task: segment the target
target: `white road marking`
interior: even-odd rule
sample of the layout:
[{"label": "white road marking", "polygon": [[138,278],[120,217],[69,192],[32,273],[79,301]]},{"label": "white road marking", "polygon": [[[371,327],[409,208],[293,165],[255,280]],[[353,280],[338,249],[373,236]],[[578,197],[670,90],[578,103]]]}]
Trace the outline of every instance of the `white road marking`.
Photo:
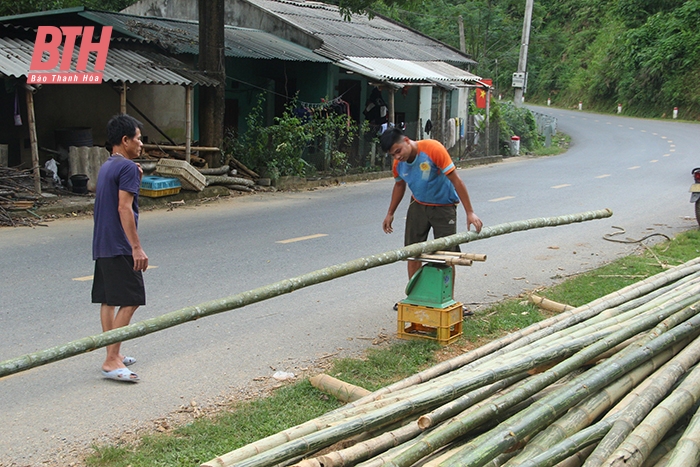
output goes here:
[{"label": "white road marking", "polygon": [[669,157],[672,155],[670,154],[664,154],[663,157]]},{"label": "white road marking", "polygon": [[513,199],[516,197],[512,196],[504,196],[506,197],[497,198],[489,200],[489,202],[498,202],[506,200]]},{"label": "white road marking", "polygon": [[560,185],[553,186],[550,188],[554,189],[558,189],[571,186],[571,184],[562,184]]},{"label": "white road marking", "polygon": [[629,167],[628,170],[633,170],[638,169],[641,167],[639,166],[631,166],[633,167]]},{"label": "white road marking", "polygon": [[658,162],[658,160],[651,160],[650,163],[654,163]]},{"label": "white road marking", "polygon": [[601,175],[594,177],[600,179],[612,176],[609,174],[603,174]]},{"label": "white road marking", "polygon": [[665,136],[661,136],[662,139],[667,139],[667,137]]},{"label": "white road marking", "polygon": [[328,234],[316,234],[312,235],[294,238],[278,241],[275,243],[285,244],[302,241],[318,238],[328,236]]},{"label": "white road marking", "polygon": [[[89,281],[93,280],[94,275],[90,275],[88,276],[84,276],[71,279],[74,281]],[[154,269],[158,268],[158,266],[154,266],[150,265],[147,268],[147,270]]]}]

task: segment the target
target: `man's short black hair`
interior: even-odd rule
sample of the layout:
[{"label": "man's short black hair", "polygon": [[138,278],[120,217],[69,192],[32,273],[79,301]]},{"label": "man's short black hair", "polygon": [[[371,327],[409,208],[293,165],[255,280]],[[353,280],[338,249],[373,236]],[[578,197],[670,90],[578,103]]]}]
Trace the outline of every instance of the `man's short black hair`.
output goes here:
[{"label": "man's short black hair", "polygon": [[136,129],[143,130],[143,124],[132,116],[125,114],[112,116],[107,125],[107,143],[112,147],[120,145],[123,137],[126,136],[130,139],[134,137],[136,133]]},{"label": "man's short black hair", "polygon": [[381,148],[384,152],[388,152],[394,144],[401,142],[405,136],[403,132],[397,127],[392,127],[381,134],[380,138],[380,142]]}]

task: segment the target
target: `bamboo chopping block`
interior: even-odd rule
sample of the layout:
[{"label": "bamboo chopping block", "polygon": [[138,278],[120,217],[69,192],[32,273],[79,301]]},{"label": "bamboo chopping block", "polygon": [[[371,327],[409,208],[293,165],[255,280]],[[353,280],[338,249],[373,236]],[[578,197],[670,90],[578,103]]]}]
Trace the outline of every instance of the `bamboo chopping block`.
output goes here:
[{"label": "bamboo chopping block", "polygon": [[310,378],[309,380],[312,385],[318,389],[334,397],[343,402],[352,402],[370,394],[371,392],[361,387],[347,383],[325,374],[320,374]]},{"label": "bamboo chopping block", "polygon": [[542,309],[559,313],[565,311],[573,309],[574,307],[564,304],[559,303],[534,294],[531,294],[529,297],[530,301],[537,306]]}]

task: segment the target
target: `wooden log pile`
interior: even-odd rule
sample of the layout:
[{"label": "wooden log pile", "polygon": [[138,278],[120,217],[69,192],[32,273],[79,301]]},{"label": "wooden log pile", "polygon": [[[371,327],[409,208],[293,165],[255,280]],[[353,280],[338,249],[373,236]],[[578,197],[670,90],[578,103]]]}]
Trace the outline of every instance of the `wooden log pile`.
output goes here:
[{"label": "wooden log pile", "polygon": [[300,467],[401,466],[479,467],[484,466],[611,466],[695,466],[700,462],[700,412],[700,257],[584,305],[568,310],[381,389],[322,416],[217,457],[202,466],[258,467],[293,464]]},{"label": "wooden log pile", "polygon": [[[206,166],[206,159],[193,154],[190,157],[190,164],[206,177],[207,181],[207,185],[220,185],[225,186],[231,190],[246,192],[250,192],[255,191],[256,185],[256,181],[261,178],[257,173],[251,170],[242,163],[231,156],[226,156],[229,158],[229,162],[221,167],[215,168],[210,168]],[[186,156],[184,150],[184,146],[170,146],[154,144],[144,144],[143,149],[142,158],[157,160],[164,158],[172,158],[180,160],[186,160]],[[219,151],[219,148],[207,147],[194,147],[193,150],[208,151]]]},{"label": "wooden log pile", "polygon": [[12,215],[12,211],[25,211],[34,207],[37,201],[42,198],[34,190],[34,182],[33,173],[29,170],[19,170],[14,168],[0,167],[0,225],[6,226],[29,225],[35,225],[36,221]]},{"label": "wooden log pile", "polygon": [[221,185],[233,190],[245,192],[253,192],[256,188],[256,182],[260,177],[257,173],[251,170],[235,158],[230,156],[229,163],[219,168],[213,169],[199,169],[205,176],[207,180],[207,185]]}]

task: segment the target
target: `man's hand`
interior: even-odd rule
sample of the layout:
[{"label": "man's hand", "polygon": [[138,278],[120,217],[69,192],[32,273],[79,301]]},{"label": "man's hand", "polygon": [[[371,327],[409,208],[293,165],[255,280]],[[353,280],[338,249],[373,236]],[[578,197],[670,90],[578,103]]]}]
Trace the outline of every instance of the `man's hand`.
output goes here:
[{"label": "man's hand", "polygon": [[387,215],[384,220],[382,226],[385,233],[389,234],[393,232],[392,224],[395,217],[391,214],[387,214]]},{"label": "man's hand", "polygon": [[132,254],[134,262],[134,271],[145,271],[148,267],[148,258],[143,249],[139,246],[132,248]]},{"label": "man's hand", "polygon": [[483,223],[482,222],[476,214],[472,211],[473,212],[467,213],[467,231],[469,231],[472,224],[475,228],[477,233],[479,233],[483,227]]}]

